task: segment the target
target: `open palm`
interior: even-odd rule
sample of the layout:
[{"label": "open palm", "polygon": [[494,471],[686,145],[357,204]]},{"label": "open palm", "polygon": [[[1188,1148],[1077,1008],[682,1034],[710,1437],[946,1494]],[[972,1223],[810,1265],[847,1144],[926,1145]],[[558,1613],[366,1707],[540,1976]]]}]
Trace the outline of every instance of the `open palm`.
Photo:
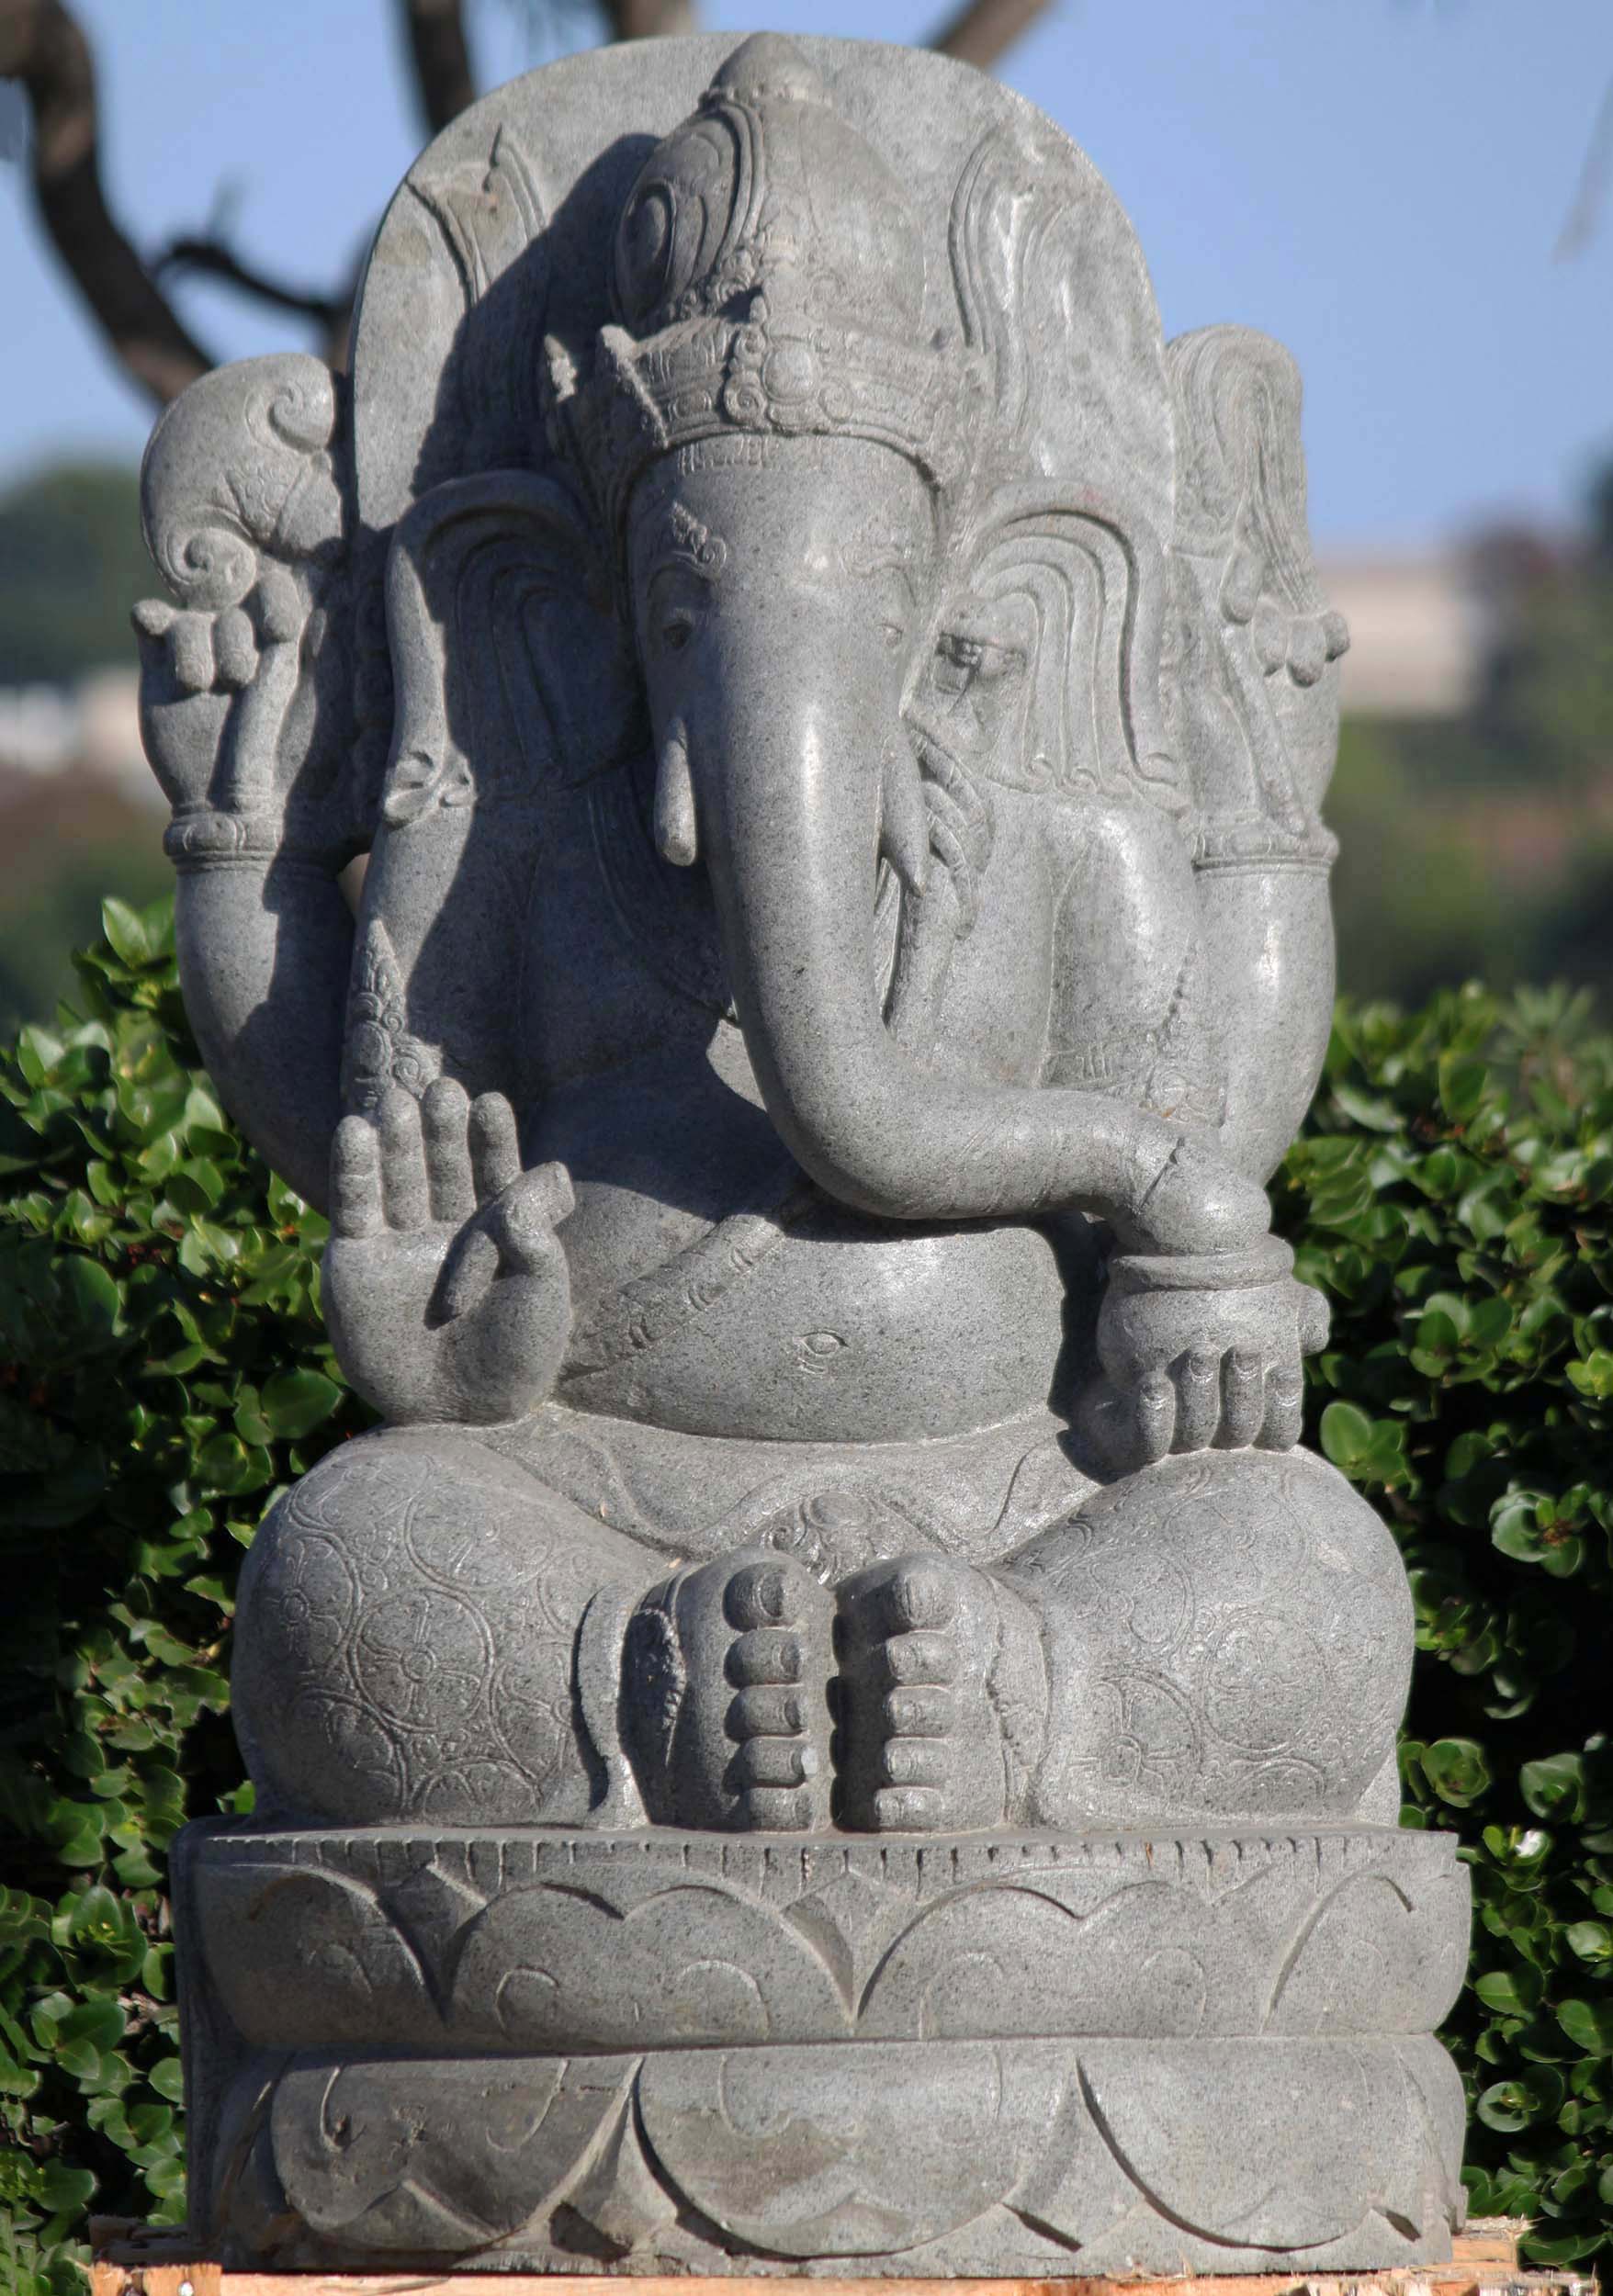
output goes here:
[{"label": "open palm", "polygon": [[337,1127],[332,1164],[332,1232],[323,1262],[326,1313],[338,1357],[350,1382],[394,1424],[438,1421],[487,1424],[521,1417],[547,1395],[560,1364],[571,1318],[565,1255],[554,1231],[573,1207],[569,1176],[558,1163],[522,1171],[515,1116],[502,1094],[485,1094],[472,1103],[457,1082],[440,1078],[419,1102],[399,1086],[387,1093],[375,1120],[351,1115]]}]

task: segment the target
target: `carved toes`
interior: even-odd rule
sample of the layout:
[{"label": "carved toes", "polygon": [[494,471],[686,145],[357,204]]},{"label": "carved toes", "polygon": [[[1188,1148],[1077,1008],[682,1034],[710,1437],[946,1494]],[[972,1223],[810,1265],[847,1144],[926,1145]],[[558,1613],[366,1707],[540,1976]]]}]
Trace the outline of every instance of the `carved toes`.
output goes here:
[{"label": "carved toes", "polygon": [[830,1593],[794,1559],[758,1549],[684,1569],[646,1595],[628,1628],[625,1649],[626,1734],[648,1812],[656,1822],[737,1830],[822,1830],[832,1825],[876,1832],[970,1831],[1001,1826],[1019,1811],[1047,1710],[1037,1612],[1005,1581],[945,1557],[927,1553],[863,1570]]},{"label": "carved toes", "polygon": [[[828,1824],[830,1780],[828,1683],[832,1665],[833,1599],[804,1567],[789,1559],[755,1551],[687,1569],[646,1598],[637,1630],[628,1637],[628,1701],[637,1713],[636,1761],[651,1812],[666,1821],[745,1830],[797,1830]],[[660,1673],[652,1683],[647,1664],[635,1670],[635,1652],[660,1654]]]},{"label": "carved toes", "polygon": [[737,1748],[725,1773],[725,1784],[736,1795],[739,1823],[752,1830],[808,1829],[827,1818],[829,1785],[827,1682],[831,1649],[831,1599],[805,1569],[785,1559],[745,1562],[728,1577],[724,1592],[724,1615],[738,1632],[729,1649],[725,1673],[736,1691],[725,1716],[727,1736]]},{"label": "carved toes", "polygon": [[988,1686],[1000,1642],[998,1593],[986,1575],[941,1557],[924,1555],[877,1567],[845,1582],[840,1590],[839,1766],[841,1822],[874,1831],[931,1831],[1001,1824],[1005,1817],[1007,1769],[1001,1723]]}]

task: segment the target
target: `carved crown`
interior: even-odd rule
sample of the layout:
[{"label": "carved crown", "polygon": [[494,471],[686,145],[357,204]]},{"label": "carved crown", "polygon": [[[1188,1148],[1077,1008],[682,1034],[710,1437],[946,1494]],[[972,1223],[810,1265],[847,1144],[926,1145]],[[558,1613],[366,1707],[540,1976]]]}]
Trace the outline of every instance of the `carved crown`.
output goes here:
[{"label": "carved crown", "polygon": [[981,385],[971,353],[925,333],[923,236],[897,179],[866,139],[832,107],[820,77],[789,39],[763,33],[746,39],[717,73],[694,112],[651,153],[628,197],[614,240],[613,298],[619,322],[600,331],[592,375],[581,380],[568,353],[551,337],[546,346],[551,418],[614,520],[620,520],[635,478],[651,458],[685,444],[725,433],[853,435],[893,446],[942,486],[958,475],[970,401]]}]

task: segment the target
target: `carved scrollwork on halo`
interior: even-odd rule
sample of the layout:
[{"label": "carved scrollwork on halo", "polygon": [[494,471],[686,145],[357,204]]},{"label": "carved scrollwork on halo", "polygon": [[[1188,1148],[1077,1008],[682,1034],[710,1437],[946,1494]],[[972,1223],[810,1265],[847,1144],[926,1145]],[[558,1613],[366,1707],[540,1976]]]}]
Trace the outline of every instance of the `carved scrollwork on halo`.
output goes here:
[{"label": "carved scrollwork on halo", "polygon": [[438,174],[422,174],[409,179],[409,191],[437,219],[459,272],[467,306],[478,301],[514,259],[542,232],[547,219],[530,163],[507,123],[498,125],[486,162],[472,160]]},{"label": "carved scrollwork on halo", "polygon": [[[404,193],[439,249],[436,272],[451,280],[461,315],[437,386],[435,416],[422,445],[415,477],[416,492],[470,472],[528,465],[543,435],[538,409],[538,369],[548,290],[547,214],[534,166],[509,122],[500,122],[484,154],[434,166],[430,152],[406,180]],[[355,717],[357,751],[367,774],[378,786],[387,769],[394,692],[386,631],[385,562],[392,528],[361,529],[357,547]]]},{"label": "carved scrollwork on halo", "polygon": [[1170,530],[1171,411],[1154,301],[1140,248],[1109,189],[1084,154],[1043,129],[1021,121],[986,135],[961,173],[952,204],[948,250],[964,343],[986,366],[990,412],[976,445],[976,487],[1037,476],[1072,487],[1132,544],[1145,580],[1164,570],[1158,555]]},{"label": "carved scrollwork on halo", "polygon": [[133,616],[141,651],[141,719],[148,753],[175,813],[166,848],[185,866],[282,854],[333,867],[367,844],[372,824],[369,795],[349,764],[351,630],[344,385],[318,359],[296,353],[252,360],[204,376],[162,419],[146,453],[141,490],[148,545],[174,598],[143,602]]},{"label": "carved scrollwork on halo", "polygon": [[1167,350],[1178,424],[1179,508],[1171,563],[1171,630],[1165,680],[1167,716],[1194,774],[1194,850],[1201,866],[1259,862],[1325,868],[1337,849],[1319,816],[1338,735],[1336,663],[1348,646],[1348,626],[1321,593],[1307,533],[1298,368],[1283,347],[1249,328],[1208,328],[1175,340]]},{"label": "carved scrollwork on halo", "polygon": [[[407,179],[407,192],[440,231],[457,279],[467,317],[448,377],[457,422],[454,425],[457,468],[466,472],[509,464],[536,437],[537,346],[541,342],[547,287],[545,205],[532,164],[509,123],[499,124],[484,156],[434,169],[426,165]],[[519,294],[498,293],[502,282],[518,267]]]},{"label": "carved scrollwork on halo", "polygon": [[931,687],[956,686],[958,656],[981,640],[974,692],[987,707],[992,673],[1026,687],[1019,746],[998,744],[994,777],[1065,798],[1141,796],[1171,816],[1182,813],[1186,792],[1157,709],[1159,649],[1168,588],[1170,403],[1146,274],[1127,226],[1089,162],[1062,142],[1020,122],[985,136],[958,178],[948,231],[953,281],[964,342],[984,366],[992,413],[978,446],[966,513],[955,527],[954,558],[966,564],[963,619],[946,627]]}]

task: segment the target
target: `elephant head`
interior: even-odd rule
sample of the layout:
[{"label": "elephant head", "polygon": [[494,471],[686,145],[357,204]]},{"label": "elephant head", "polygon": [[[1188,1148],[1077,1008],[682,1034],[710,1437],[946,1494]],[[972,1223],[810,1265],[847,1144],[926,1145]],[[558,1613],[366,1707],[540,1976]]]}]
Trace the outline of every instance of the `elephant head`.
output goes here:
[{"label": "elephant head", "polygon": [[1174,1123],[1105,1095],[968,1081],[925,1061],[936,998],[990,850],[992,783],[1141,808],[1163,837],[1184,801],[1156,722],[1172,450],[1168,388],[1147,279],[1114,239],[1119,210],[1083,161],[1000,131],[986,139],[959,182],[949,231],[950,321],[938,328],[922,231],[890,166],[829,103],[818,76],[787,40],[761,35],[735,51],[692,117],[650,155],[624,208],[615,247],[615,310],[584,380],[558,343],[548,345],[552,418],[615,543],[657,748],[656,832],[665,859],[708,871],[736,1007],[768,1112],[797,1160],[830,1194],[868,1212],[907,1219],[1023,1215],[1073,1202],[1104,1212],[1142,1241],[1206,1250],[1264,1232],[1265,1201]]}]

